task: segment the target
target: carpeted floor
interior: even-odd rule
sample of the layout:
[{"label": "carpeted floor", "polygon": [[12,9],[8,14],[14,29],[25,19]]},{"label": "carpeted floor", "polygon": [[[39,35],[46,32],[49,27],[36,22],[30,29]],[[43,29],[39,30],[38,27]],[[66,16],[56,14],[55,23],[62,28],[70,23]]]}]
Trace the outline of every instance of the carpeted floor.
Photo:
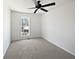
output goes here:
[{"label": "carpeted floor", "polygon": [[4,57],[4,59],[74,59],[76,58],[72,55],[63,50],[56,46],[50,43],[46,40],[45,39],[37,38],[38,39],[34,39],[26,40],[28,39],[24,40],[16,41],[11,43],[10,47],[8,48],[7,52]]}]

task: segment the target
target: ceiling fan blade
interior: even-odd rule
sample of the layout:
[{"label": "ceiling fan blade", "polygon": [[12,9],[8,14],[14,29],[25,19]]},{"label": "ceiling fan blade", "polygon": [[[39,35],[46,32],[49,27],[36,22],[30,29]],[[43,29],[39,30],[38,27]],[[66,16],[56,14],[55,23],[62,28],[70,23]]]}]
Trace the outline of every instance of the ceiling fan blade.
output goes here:
[{"label": "ceiling fan blade", "polygon": [[30,9],[35,9],[35,7],[31,7],[33,8],[27,8]]},{"label": "ceiling fan blade", "polygon": [[33,12],[36,13],[38,9],[37,9]]},{"label": "ceiling fan blade", "polygon": [[51,3],[47,4],[41,6],[44,7],[55,5],[55,2]]},{"label": "ceiling fan blade", "polygon": [[39,8],[42,10],[46,12],[47,12],[49,11],[43,8]]}]

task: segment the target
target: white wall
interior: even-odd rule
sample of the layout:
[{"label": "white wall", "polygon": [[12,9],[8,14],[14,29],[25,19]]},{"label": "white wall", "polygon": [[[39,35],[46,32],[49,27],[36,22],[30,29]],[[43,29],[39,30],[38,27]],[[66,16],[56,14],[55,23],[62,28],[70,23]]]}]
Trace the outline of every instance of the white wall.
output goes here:
[{"label": "white wall", "polygon": [[75,7],[74,6],[74,2],[70,2],[70,3],[62,5],[62,6],[57,7],[52,10],[49,11],[49,12],[42,16],[43,17],[41,23],[42,21],[42,37],[46,39],[52,43],[62,48],[72,54],[75,55],[75,23],[74,25],[75,21],[75,18],[74,20],[75,15],[74,11]]},{"label": "white wall", "polygon": [[9,47],[10,41],[10,10],[7,3],[7,0],[4,0],[3,13],[3,56],[4,56],[6,52],[8,47]]},{"label": "white wall", "polygon": [[30,20],[30,29],[31,27],[30,32],[30,36],[26,36],[26,37],[24,35],[24,38],[31,37],[30,38],[40,37],[41,35],[40,36],[41,31],[40,33],[41,29],[40,31],[41,26],[40,28],[41,24],[40,23],[41,19],[41,16],[43,15],[39,14],[33,14],[25,13],[14,11],[12,11],[12,22],[11,20],[12,27],[11,25],[12,29],[12,40],[18,40],[23,39],[22,35],[21,34],[21,28],[22,24],[21,26],[21,21],[20,17],[23,15],[27,16]]}]

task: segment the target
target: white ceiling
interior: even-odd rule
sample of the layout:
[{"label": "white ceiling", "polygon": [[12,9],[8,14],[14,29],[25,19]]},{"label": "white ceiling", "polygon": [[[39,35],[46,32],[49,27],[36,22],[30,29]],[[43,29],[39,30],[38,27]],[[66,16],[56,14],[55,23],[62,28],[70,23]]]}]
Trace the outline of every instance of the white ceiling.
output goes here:
[{"label": "white ceiling", "polygon": [[[29,9],[27,8],[34,7],[34,3],[33,0],[8,0],[9,7],[13,10],[22,12],[33,13],[35,9]],[[43,4],[47,4],[52,2],[56,2],[56,5],[54,6],[49,7],[45,7],[45,9],[50,10],[56,7],[60,6],[64,4],[69,3],[75,0],[41,0],[42,5]],[[40,10],[36,13],[46,13]]]}]

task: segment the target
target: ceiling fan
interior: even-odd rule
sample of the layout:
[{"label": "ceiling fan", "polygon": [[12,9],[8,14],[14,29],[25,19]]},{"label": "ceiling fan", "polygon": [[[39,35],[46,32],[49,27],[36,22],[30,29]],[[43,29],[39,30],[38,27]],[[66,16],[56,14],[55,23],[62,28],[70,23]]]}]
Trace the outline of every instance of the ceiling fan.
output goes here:
[{"label": "ceiling fan", "polygon": [[36,6],[28,9],[37,9],[33,12],[36,13],[38,10],[39,9],[45,12],[48,12],[48,10],[47,10],[42,7],[46,7],[55,5],[55,2],[43,5],[39,3],[42,1],[38,0],[39,1],[33,0],[33,1],[35,5]]}]

